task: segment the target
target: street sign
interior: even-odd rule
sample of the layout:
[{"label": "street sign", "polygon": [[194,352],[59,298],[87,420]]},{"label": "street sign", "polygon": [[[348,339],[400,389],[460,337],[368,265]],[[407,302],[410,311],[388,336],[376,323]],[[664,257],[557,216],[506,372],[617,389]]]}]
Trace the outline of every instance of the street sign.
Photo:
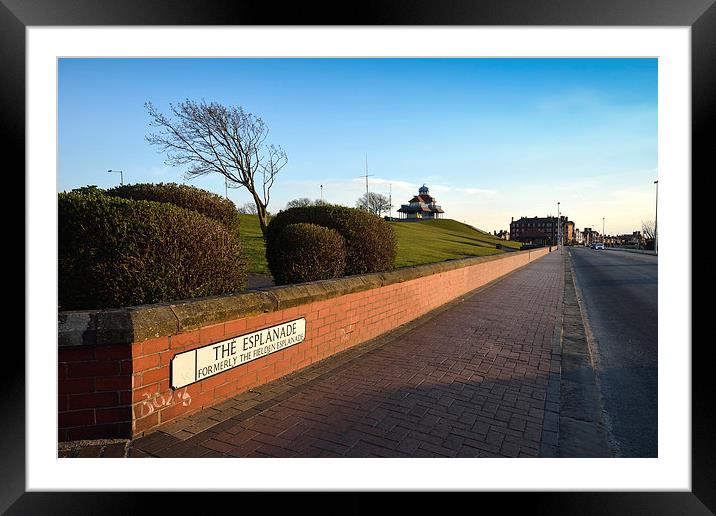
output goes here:
[{"label": "street sign", "polygon": [[171,388],[177,389],[227,371],[251,361],[276,352],[303,341],[305,337],[305,318],[300,318],[251,333],[208,345],[175,355],[171,362]]}]

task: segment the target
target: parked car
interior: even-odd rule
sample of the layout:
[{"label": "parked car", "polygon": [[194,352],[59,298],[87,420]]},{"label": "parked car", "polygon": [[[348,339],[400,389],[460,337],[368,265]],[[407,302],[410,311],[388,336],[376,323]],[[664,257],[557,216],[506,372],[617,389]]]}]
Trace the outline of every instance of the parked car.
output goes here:
[{"label": "parked car", "polygon": [[598,250],[604,250],[605,248],[605,247],[604,243],[596,243],[593,245],[593,249]]}]

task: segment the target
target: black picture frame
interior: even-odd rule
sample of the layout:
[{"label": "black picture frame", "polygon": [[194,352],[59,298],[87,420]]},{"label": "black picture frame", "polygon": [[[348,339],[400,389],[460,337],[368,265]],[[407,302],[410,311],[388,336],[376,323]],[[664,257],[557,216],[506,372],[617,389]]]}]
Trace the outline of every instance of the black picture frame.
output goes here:
[{"label": "black picture frame", "polygon": [[[417,0],[368,0],[350,5],[333,2],[293,2],[279,7],[271,2],[245,1],[175,0],[0,0],[0,59],[2,74],[0,93],[2,141],[8,146],[4,157],[15,156],[15,170],[25,166],[25,28],[29,26],[174,25],[435,25],[640,26],[683,26],[691,28],[692,112],[692,181],[697,169],[705,173],[713,144],[706,134],[709,122],[716,119],[716,7],[713,0],[461,0],[439,1]],[[713,514],[716,507],[713,407],[706,341],[692,347],[692,490],[688,492],[581,492],[479,493],[477,500],[487,511],[489,501],[500,503],[514,512],[523,510],[535,514]],[[10,514],[118,514],[154,511],[147,496],[161,496],[163,504],[180,505],[182,512],[221,512],[220,500],[214,499],[210,510],[200,496],[189,498],[180,494],[44,492],[25,492],[25,358],[15,338],[4,347],[4,362],[16,364],[3,375],[2,417],[0,423],[0,457],[2,477],[0,484],[0,509]],[[342,512],[364,512],[375,509],[376,495],[352,495],[353,499],[340,501]],[[403,497],[402,505],[424,507],[424,496]],[[338,508],[324,499],[311,510],[325,507],[333,512]],[[459,507],[459,498],[452,498],[448,507]],[[21,230],[8,228],[10,239]],[[23,180],[18,187],[28,196]],[[14,240],[24,243],[24,233]],[[249,502],[244,494],[241,505]],[[203,493],[216,498],[218,493]]]}]

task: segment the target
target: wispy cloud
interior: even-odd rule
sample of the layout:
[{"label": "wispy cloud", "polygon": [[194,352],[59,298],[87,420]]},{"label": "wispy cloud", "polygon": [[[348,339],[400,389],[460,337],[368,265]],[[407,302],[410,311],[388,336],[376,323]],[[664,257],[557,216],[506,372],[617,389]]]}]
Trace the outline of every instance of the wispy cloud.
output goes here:
[{"label": "wispy cloud", "polygon": [[623,204],[627,205],[631,203],[648,205],[654,196],[653,191],[650,191],[645,188],[624,188],[612,192],[610,198],[605,201],[609,203],[621,205]]},{"label": "wispy cloud", "polygon": [[458,188],[457,191],[469,194],[475,194],[488,195],[492,196],[497,194],[497,190],[478,188],[466,187],[468,188]]},{"label": "wispy cloud", "polygon": [[[371,184],[375,185],[379,185],[387,187],[391,187],[395,191],[417,191],[418,186],[414,183],[409,182],[401,180],[397,180],[375,177],[369,178],[369,187]],[[352,181],[358,183],[365,184],[365,178],[359,178]]]},{"label": "wispy cloud", "polygon": [[[390,185],[393,192],[414,194],[418,194],[418,189],[424,184],[420,182],[410,182],[403,180],[397,180],[386,178],[373,177],[369,179],[369,185],[379,185],[386,191]],[[431,184],[425,183],[432,194],[443,194],[456,190],[454,187],[442,184]],[[365,178],[358,178],[353,180],[354,183],[359,184],[365,184]]]},{"label": "wispy cloud", "polygon": [[453,191],[453,187],[447,185],[437,184],[428,184],[429,190],[430,188],[431,193],[436,193],[440,194],[447,193]]},{"label": "wispy cloud", "polygon": [[[443,184],[426,184],[432,194],[445,194],[449,193],[457,195],[459,194],[482,195],[497,195],[497,190],[473,187],[456,187]],[[416,193],[423,183],[409,182],[408,181],[385,178],[374,177],[369,179],[369,185],[391,186],[393,192],[401,192],[413,194]],[[351,180],[355,184],[365,184],[365,179],[359,178]]]},{"label": "wispy cloud", "polygon": [[571,179],[567,182],[561,182],[550,186],[550,189],[563,192],[566,191],[572,192],[577,191],[589,191],[599,187],[602,185],[602,181],[595,177],[590,178],[578,179]]}]

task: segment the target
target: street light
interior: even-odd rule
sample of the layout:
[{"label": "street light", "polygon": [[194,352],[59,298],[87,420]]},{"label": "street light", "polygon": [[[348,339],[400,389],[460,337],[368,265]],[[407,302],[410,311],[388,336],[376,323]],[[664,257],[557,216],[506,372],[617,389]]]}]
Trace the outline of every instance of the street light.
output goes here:
[{"label": "street light", "polygon": [[[389,219],[392,220],[392,183],[389,183]],[[436,213],[435,215],[437,219],[438,214]]]},{"label": "street light", "polygon": [[558,249],[560,250],[560,254],[562,254],[561,235],[561,227],[560,206],[560,202],[558,202],[558,209],[557,230],[557,241]]},{"label": "street light", "polygon": [[654,184],[656,184],[656,191],[655,214],[655,229],[654,227],[655,233],[655,254],[658,254],[658,225],[657,227],[658,221],[658,180],[654,180]]},{"label": "street light", "polygon": [[120,173],[120,185],[123,185],[123,171],[119,170],[110,170],[112,169],[108,170],[108,173]]}]

